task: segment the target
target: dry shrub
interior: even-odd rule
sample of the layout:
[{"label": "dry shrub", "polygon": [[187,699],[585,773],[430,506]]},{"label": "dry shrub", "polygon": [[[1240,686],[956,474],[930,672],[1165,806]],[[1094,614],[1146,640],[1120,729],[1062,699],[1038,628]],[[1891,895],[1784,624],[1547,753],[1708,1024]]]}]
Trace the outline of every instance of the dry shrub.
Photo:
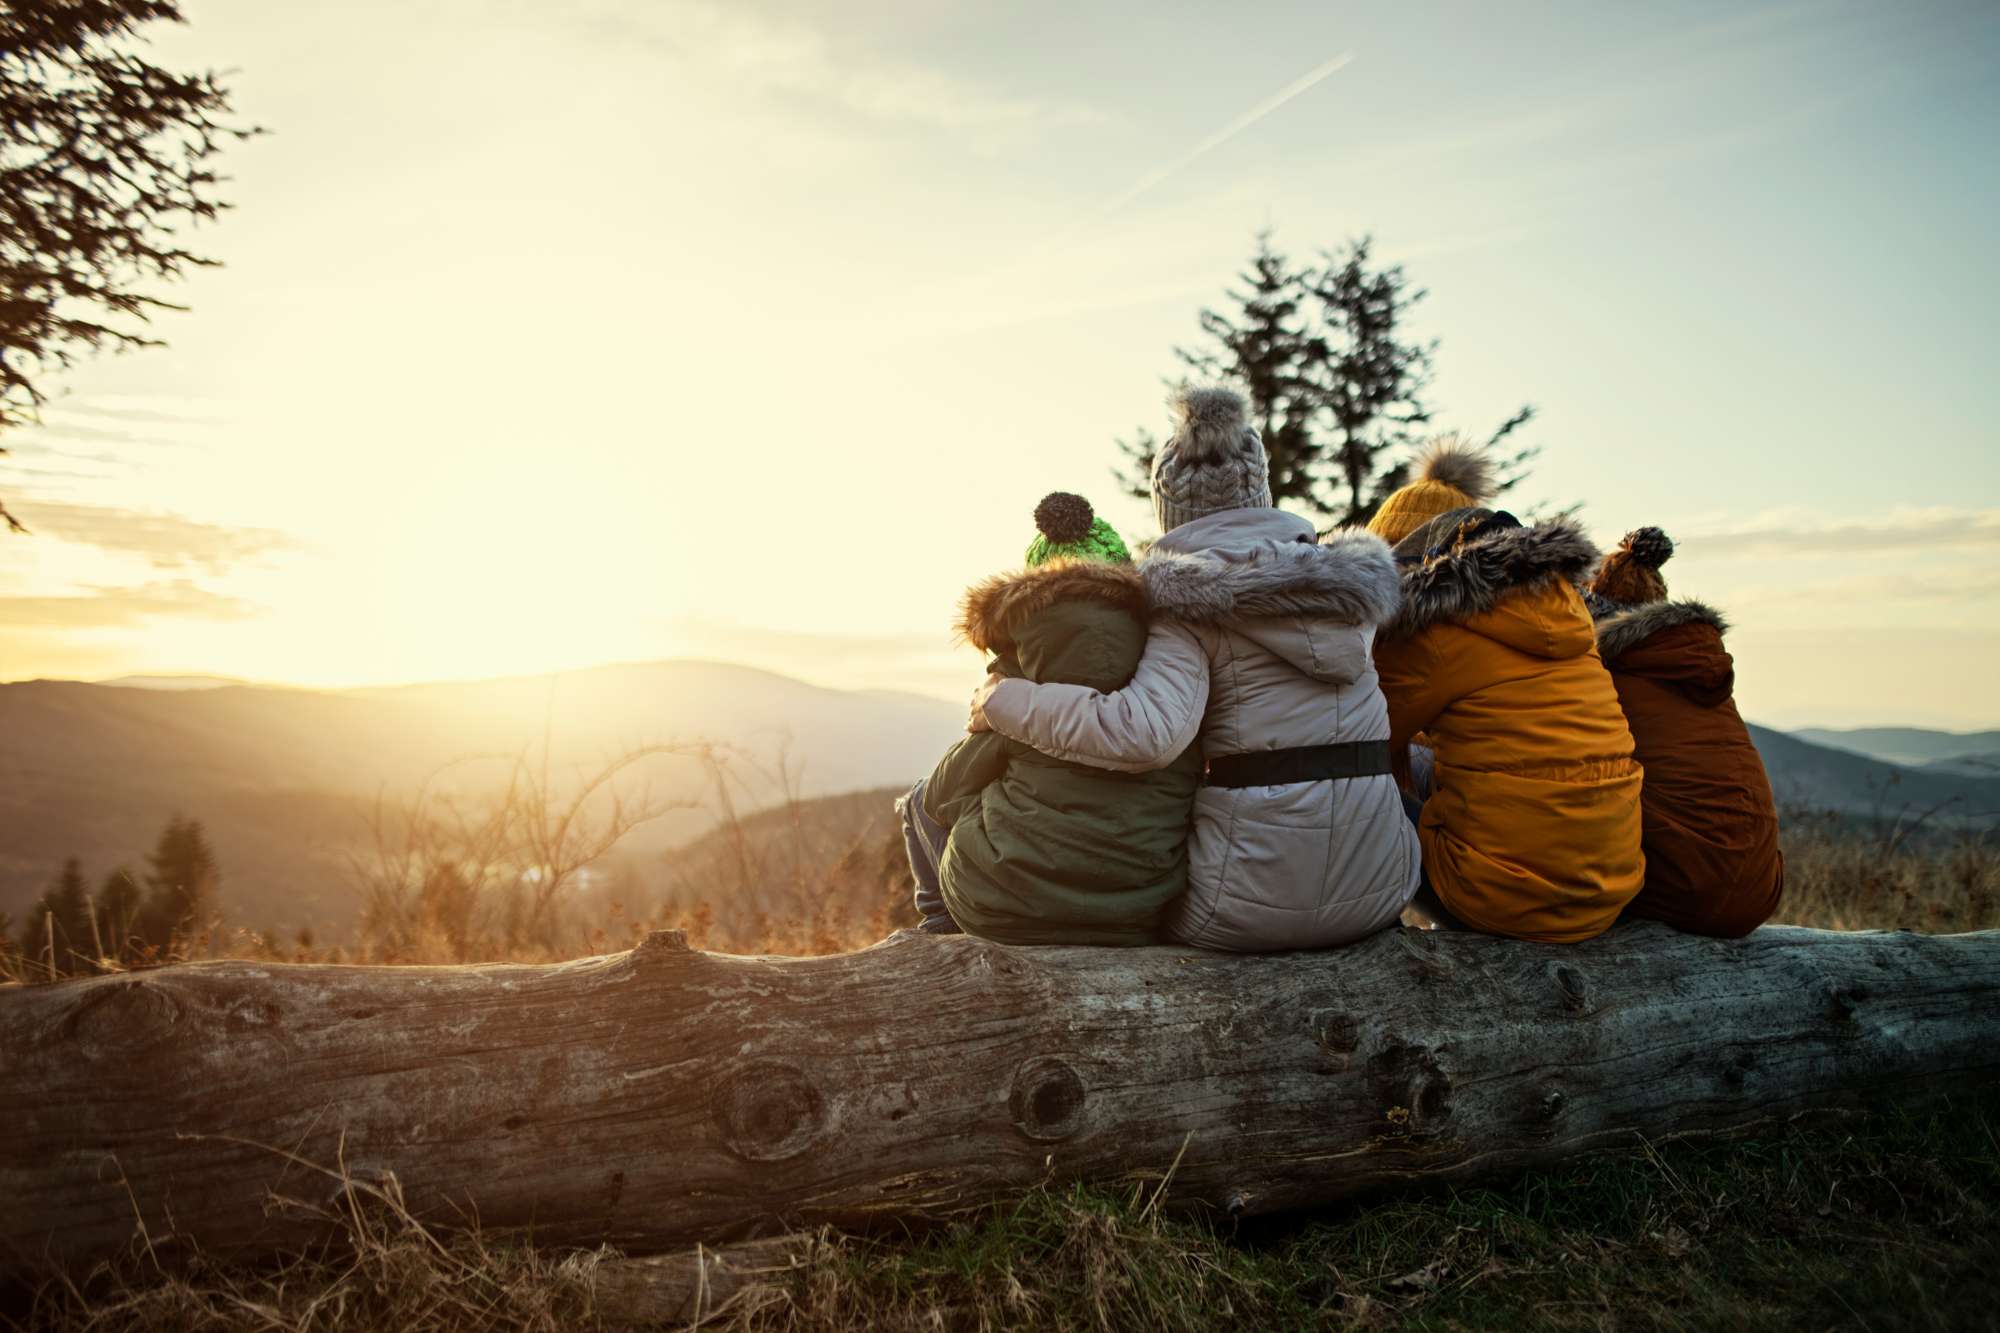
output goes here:
[{"label": "dry shrub", "polygon": [[2000,927],[2000,835],[1990,823],[1941,828],[1922,821],[1866,819],[1823,812],[1788,811],[1782,823],[1787,882],[1777,921],[1837,930],[1907,929],[1928,933],[1955,933]]}]

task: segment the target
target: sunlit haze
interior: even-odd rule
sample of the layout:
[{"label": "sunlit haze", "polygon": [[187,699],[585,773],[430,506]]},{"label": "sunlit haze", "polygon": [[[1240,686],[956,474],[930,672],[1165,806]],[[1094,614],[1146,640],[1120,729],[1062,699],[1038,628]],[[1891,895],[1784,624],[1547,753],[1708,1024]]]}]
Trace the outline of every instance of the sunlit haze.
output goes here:
[{"label": "sunlit haze", "polygon": [[1743,712],[1759,722],[1992,726],[2000,630],[2000,377],[1994,374],[2000,13],[1987,4],[1336,6],[801,5],[612,1],[306,5],[197,0],[155,47],[169,63],[227,69],[241,116],[273,131],[229,152],[233,210],[196,242],[223,262],[170,293],[192,309],[157,320],[168,347],[81,364],[0,466],[0,489],[35,535],[0,541],[0,678],[194,672],[318,686],[484,677],[689,655],[757,665],[825,685],[962,696],[981,672],[947,627],[966,583],[1020,559],[1042,493],[1077,489],[1139,537],[1152,517],[1111,482],[1115,438],[1162,422],[1163,380],[1266,226],[1300,258],[1367,232],[1428,291],[1416,331],[1437,338],[1440,423],[1485,432],[1527,400],[1544,453],[1513,507],[1574,504],[1600,544],[1649,522],[1678,540],[1671,585],[1730,614]]}]

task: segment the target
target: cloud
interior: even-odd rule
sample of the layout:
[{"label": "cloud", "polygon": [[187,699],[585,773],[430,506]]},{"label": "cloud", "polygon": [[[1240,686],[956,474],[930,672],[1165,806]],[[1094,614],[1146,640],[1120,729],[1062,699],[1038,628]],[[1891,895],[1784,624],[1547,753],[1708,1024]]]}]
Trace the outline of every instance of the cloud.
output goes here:
[{"label": "cloud", "polygon": [[69,629],[131,628],[157,618],[186,618],[213,620],[241,620],[253,617],[260,610],[253,604],[231,596],[211,592],[183,579],[125,587],[86,585],[82,595],[0,597],[0,626]]},{"label": "cloud", "polygon": [[1000,91],[935,67],[887,59],[856,43],[836,44],[820,29],[755,11],[740,1],[693,0],[659,7],[599,2],[582,20],[601,35],[622,45],[634,41],[721,76],[737,88],[821,103],[874,121],[936,129],[994,131],[1045,129],[1102,120],[1101,113],[1079,102],[1019,96]]},{"label": "cloud", "polygon": [[1685,557],[1755,554],[1768,557],[1836,555],[2000,547],[2000,509],[1933,508],[1893,510],[1879,518],[1823,520],[1790,512],[1771,513],[1738,525],[1690,526],[1672,533]]},{"label": "cloud", "polygon": [[217,424],[220,418],[158,408],[107,406],[96,400],[64,399],[45,405],[44,416],[73,415],[155,425],[184,426]]},{"label": "cloud", "polygon": [[1875,602],[1874,615],[1881,616],[1880,604],[1887,603],[1902,611],[1940,603],[1951,604],[1983,603],[2000,596],[2000,571],[1984,569],[1939,571],[1921,570],[1802,581],[1764,582],[1742,585],[1729,593],[1730,606],[1770,606],[1797,608],[1807,613],[1831,607],[1844,618],[1856,606]]},{"label": "cloud", "polygon": [[48,440],[83,443],[147,444],[156,442],[151,434],[89,426],[54,424],[33,428],[23,444],[10,445],[11,448],[29,448],[39,441]]},{"label": "cloud", "polygon": [[270,553],[298,549],[298,543],[288,535],[271,529],[227,527],[193,520],[175,514],[56,502],[21,500],[10,507],[32,531],[65,541],[111,551],[140,555],[155,569],[176,570],[198,567],[210,573],[221,573],[240,563]]}]

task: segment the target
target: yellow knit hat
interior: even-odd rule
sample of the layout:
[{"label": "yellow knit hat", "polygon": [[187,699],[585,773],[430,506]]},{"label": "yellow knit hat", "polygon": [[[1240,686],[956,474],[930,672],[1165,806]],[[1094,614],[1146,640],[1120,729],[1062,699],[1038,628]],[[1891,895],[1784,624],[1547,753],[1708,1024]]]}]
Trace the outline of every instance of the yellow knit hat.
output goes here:
[{"label": "yellow knit hat", "polygon": [[1393,546],[1429,521],[1450,511],[1482,505],[1494,495],[1492,468],[1486,454],[1452,433],[1434,438],[1421,449],[1414,463],[1417,479],[1401,487],[1383,503],[1366,527]]}]

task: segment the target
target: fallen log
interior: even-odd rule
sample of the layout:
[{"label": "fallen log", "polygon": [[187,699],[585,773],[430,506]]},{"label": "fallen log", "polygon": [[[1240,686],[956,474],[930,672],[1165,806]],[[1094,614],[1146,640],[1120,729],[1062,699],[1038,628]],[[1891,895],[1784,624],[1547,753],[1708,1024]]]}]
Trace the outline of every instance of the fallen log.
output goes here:
[{"label": "fallen log", "polygon": [[392,1177],[411,1212],[429,1221],[531,1229],[536,1242],[648,1250],[749,1238],[804,1224],[853,1227],[962,1210],[1043,1181],[1167,1182],[1168,1199],[1242,1215],[1315,1205],[1396,1182],[1486,1176],[1649,1138],[1726,1132],[1799,1114],[1992,1085],[2000,1068],[2000,931],[1951,937],[1766,928],[1741,941],[1710,941],[1639,922],[1577,946],[1395,929],[1341,951],[1243,958],[1172,949],[1008,948],[966,938],[904,934],[857,953],[799,960],[692,952],[676,932],[656,933],[631,952],[554,966],[382,967],[210,962],[31,987],[0,997],[0,1264],[83,1263],[144,1245],[244,1257],[292,1251],[325,1239],[343,1191]]}]

